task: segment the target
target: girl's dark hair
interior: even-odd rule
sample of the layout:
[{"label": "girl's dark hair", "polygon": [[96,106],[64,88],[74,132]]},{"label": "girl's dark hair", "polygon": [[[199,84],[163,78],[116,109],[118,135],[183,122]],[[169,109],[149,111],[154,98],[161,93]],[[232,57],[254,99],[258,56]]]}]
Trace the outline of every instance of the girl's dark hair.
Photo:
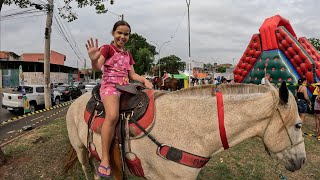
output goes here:
[{"label": "girl's dark hair", "polygon": [[301,78],[298,80],[298,84],[301,85],[303,82],[304,80],[305,82],[306,78]]},{"label": "girl's dark hair", "polygon": [[118,26],[120,26],[124,25],[129,27],[130,31],[131,34],[131,28],[129,24],[125,21],[123,20],[119,20],[121,21],[118,21],[114,24],[112,32],[115,32]]}]

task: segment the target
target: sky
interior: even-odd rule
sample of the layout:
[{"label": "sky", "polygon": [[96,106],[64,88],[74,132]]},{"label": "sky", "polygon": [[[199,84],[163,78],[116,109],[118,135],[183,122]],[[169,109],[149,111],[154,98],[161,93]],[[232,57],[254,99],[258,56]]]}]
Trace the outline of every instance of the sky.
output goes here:
[{"label": "sky", "polygon": [[[190,44],[191,60],[206,63],[224,63],[237,64],[248,44],[253,34],[259,33],[259,29],[265,19],[278,14],[289,21],[295,32],[297,37],[316,38],[320,39],[320,31],[319,14],[320,0],[227,0],[223,1],[217,0],[190,0]],[[77,61],[80,68],[84,67],[84,59],[86,59],[86,66],[91,67],[85,46],[86,40],[91,37],[99,39],[99,45],[107,44],[112,40],[111,31],[114,24],[119,18],[118,14],[124,14],[124,18],[130,25],[133,32],[142,36],[151,44],[155,46],[158,52],[161,45],[160,58],[174,54],[186,62],[189,62],[188,35],[188,21],[187,4],[185,0],[141,0],[137,1],[129,0],[114,0],[114,6],[107,2],[105,4],[109,11],[105,14],[96,14],[94,7],[77,8],[76,3],[72,4],[78,16],[77,20],[70,23],[62,19],[63,23],[74,39],[71,43],[79,49],[78,58],[68,43],[64,40],[62,35],[57,30],[57,24],[53,23],[51,43],[51,49],[66,55],[65,65],[77,68]],[[1,20],[0,29],[0,51],[13,51],[19,55],[23,53],[40,53],[44,51],[44,33],[46,18],[45,14],[38,16]],[[15,6],[3,5],[1,16],[19,9]],[[62,7],[63,0],[55,0],[55,7]],[[40,0],[30,0],[35,3]],[[160,56],[155,56],[156,61]]]}]

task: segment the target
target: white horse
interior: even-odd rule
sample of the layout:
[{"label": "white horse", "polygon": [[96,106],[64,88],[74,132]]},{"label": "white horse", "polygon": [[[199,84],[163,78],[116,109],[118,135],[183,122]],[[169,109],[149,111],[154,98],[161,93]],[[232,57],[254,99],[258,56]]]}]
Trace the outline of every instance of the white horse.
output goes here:
[{"label": "white horse", "polygon": [[[261,138],[268,151],[275,154],[278,159],[284,163],[287,170],[294,171],[300,169],[305,162],[306,156],[304,141],[301,130],[302,122],[299,117],[296,102],[294,96],[288,90],[284,82],[279,90],[274,87],[268,82],[264,86],[260,85],[239,84],[231,85],[222,85],[218,87],[219,91],[223,93],[224,115],[224,126],[226,134],[227,146],[231,147],[249,138],[256,136]],[[155,123],[151,133],[158,141],[193,154],[204,157],[210,157],[224,150],[220,134],[219,126],[216,94],[212,86],[208,86],[195,87],[175,92],[168,93],[155,99]],[[147,137],[143,137],[135,140],[131,140],[131,150],[140,158],[146,179],[196,179],[201,168],[194,168],[182,165],[175,162],[163,159],[155,153],[157,146]],[[69,138],[72,145],[75,150],[86,177],[88,180],[88,166],[93,161],[88,159],[86,146],[87,144],[87,125],[83,116],[84,111],[91,94],[87,93],[82,96],[73,102],[69,108],[66,119]],[[101,157],[101,140],[100,135],[94,133],[93,137],[93,141],[96,146],[99,156]],[[95,179],[100,179],[96,174]]]}]

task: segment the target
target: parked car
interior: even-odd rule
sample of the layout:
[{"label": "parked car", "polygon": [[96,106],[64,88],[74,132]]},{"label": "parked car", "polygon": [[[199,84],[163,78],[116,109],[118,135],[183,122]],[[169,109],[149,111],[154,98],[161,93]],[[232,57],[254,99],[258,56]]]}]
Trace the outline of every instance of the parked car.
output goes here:
[{"label": "parked car", "polygon": [[82,94],[81,90],[77,87],[69,85],[64,84],[64,85],[57,86],[57,88],[53,89],[54,103],[56,104],[60,104],[61,101],[67,101],[78,98],[78,97],[82,95]]},{"label": "parked car", "polygon": [[89,82],[89,83],[85,85],[85,90],[88,91],[92,91],[92,90],[95,86],[99,84],[99,82]]},{"label": "parked car", "polygon": [[84,86],[83,82],[75,82],[74,81],[73,86],[80,88],[78,89],[85,89],[85,84]]},{"label": "parked car", "polygon": [[[8,93],[3,93],[2,104],[2,108],[4,108],[8,110],[8,111],[12,113],[19,112],[23,112],[24,108],[23,98],[22,91],[22,86],[17,86],[19,87],[14,88],[12,92]],[[30,110],[31,112],[35,112],[39,105],[44,105],[45,102],[44,97],[44,86],[42,85],[27,85],[26,87],[25,85],[26,96],[29,102],[30,106]]]},{"label": "parked car", "polygon": [[64,84],[65,83],[50,83],[52,84],[52,88],[56,88],[56,87]]}]

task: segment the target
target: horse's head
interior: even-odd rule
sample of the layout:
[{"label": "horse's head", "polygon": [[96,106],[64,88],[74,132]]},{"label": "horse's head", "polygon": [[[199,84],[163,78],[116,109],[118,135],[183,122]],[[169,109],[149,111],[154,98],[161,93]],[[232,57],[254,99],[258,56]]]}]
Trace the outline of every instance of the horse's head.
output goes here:
[{"label": "horse's head", "polygon": [[285,167],[292,172],[301,168],[305,161],[306,157],[305,147],[303,135],[301,129],[302,125],[302,121],[299,116],[296,101],[293,95],[287,88],[284,81],[278,91],[275,87],[274,87],[267,81],[265,86],[269,86],[272,90],[274,98],[274,111],[264,133],[263,140],[267,150],[271,152],[276,154],[277,158],[285,163]]}]

